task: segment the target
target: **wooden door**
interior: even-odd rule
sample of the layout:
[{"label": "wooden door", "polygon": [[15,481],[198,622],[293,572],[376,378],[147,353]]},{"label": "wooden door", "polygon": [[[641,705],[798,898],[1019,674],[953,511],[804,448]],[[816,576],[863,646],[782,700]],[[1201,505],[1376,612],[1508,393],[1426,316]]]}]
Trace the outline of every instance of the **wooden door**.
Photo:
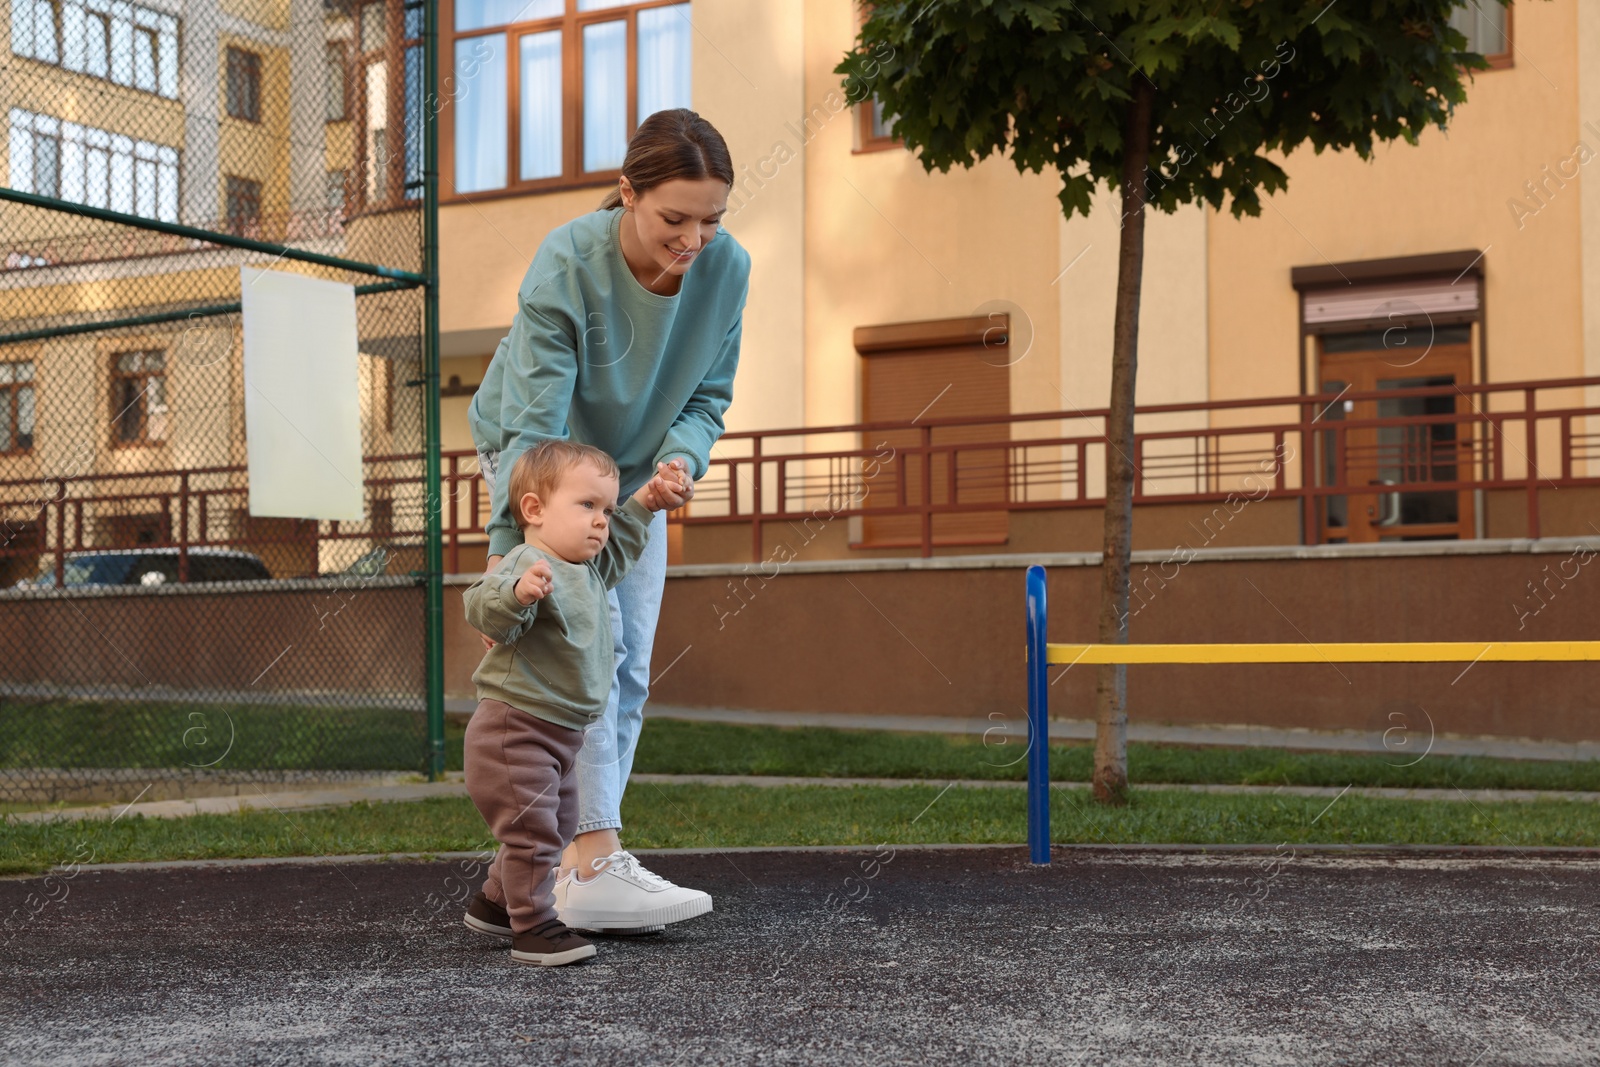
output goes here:
[{"label": "wooden door", "polygon": [[[997,503],[999,509],[934,515],[932,523],[933,545],[992,545],[1006,542],[1009,516],[1003,505],[1009,498],[1007,448],[969,449],[932,454],[930,462],[914,450],[922,445],[924,430],[915,427],[872,433],[860,443],[865,450],[891,446],[895,454],[866,484],[865,508],[921,504],[926,473],[927,497],[936,504]],[[863,357],[863,422],[928,421],[979,416],[1006,417],[1010,407],[1009,367],[982,357],[993,353],[976,345],[884,351]],[[864,516],[861,547],[899,547],[921,545],[921,517],[916,514],[873,516]],[[1009,423],[999,422],[931,429],[932,445],[1009,440]]]},{"label": "wooden door", "polygon": [[[1383,486],[1466,480],[1472,476],[1474,433],[1471,421],[1443,421],[1405,425],[1338,428],[1337,422],[1470,413],[1472,404],[1466,395],[1452,390],[1441,395],[1341,400],[1331,404],[1318,421],[1331,427],[1319,433],[1319,475],[1322,485],[1346,484],[1352,493],[1321,498],[1321,542],[1338,543],[1472,538],[1474,534],[1473,494],[1469,491],[1384,491]],[[1323,353],[1319,361],[1319,391],[1325,394],[1369,394],[1434,386],[1460,386],[1472,382],[1470,345],[1435,346],[1422,357],[1412,359],[1386,349]]]}]

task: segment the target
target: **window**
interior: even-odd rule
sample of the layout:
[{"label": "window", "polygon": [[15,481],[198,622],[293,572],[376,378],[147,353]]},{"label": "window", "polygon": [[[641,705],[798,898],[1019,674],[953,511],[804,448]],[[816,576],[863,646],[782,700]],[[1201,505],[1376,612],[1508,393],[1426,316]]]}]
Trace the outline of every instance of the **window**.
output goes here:
[{"label": "window", "polygon": [[176,16],[119,0],[16,0],[12,9],[12,53],[94,77],[171,98],[177,98],[179,20]]},{"label": "window", "polygon": [[115,353],[112,358],[111,391],[111,419],[114,445],[154,444],[164,441],[167,435],[167,388],[165,354],[159,350]]},{"label": "window", "polygon": [[361,202],[369,207],[391,206],[417,197],[421,193],[422,113],[422,58],[423,0],[368,0],[357,9],[356,52],[350,59],[352,83],[359,87],[361,136],[357,145],[359,175],[355,188]]},{"label": "window", "polygon": [[35,415],[34,388],[34,366],[32,362],[0,363],[0,454],[27,452],[33,447]]},{"label": "window", "polygon": [[326,58],[325,92],[326,108],[325,119],[330,122],[344,120],[347,116],[346,81],[348,76],[345,45],[341,42],[331,42],[327,45]]},{"label": "window", "polygon": [[18,190],[170,222],[178,221],[179,150],[17,108],[10,113],[10,184]]},{"label": "window", "polygon": [[326,180],[326,206],[331,228],[336,230],[346,214],[348,171],[342,170],[327,171]]},{"label": "window", "polygon": [[259,231],[261,195],[261,183],[251,180],[227,175],[225,191],[225,205],[227,228],[234,235],[256,237]]},{"label": "window", "polygon": [[255,53],[229,46],[226,51],[226,98],[227,114],[231,117],[253,122],[260,122],[260,57]]},{"label": "window", "polygon": [[1467,50],[1481,54],[1490,61],[1492,68],[1510,67],[1512,57],[1510,8],[1501,4],[1496,0],[1467,0],[1467,6],[1454,10],[1450,18],[1450,25],[1468,38]]},{"label": "window", "polygon": [[892,133],[894,116],[884,114],[883,104],[875,97],[857,107],[860,125],[859,135],[860,147],[858,151],[872,151],[900,146],[900,142]]},{"label": "window", "polygon": [[[901,142],[891,132],[894,119],[893,115],[885,115],[882,103],[875,96],[856,105],[855,110],[858,124],[857,137],[858,147],[856,152],[867,152],[899,147]],[[864,2],[857,10],[858,30],[871,16],[873,4]]]},{"label": "window", "polygon": [[617,176],[630,135],[644,117],[663,109],[691,106],[691,28],[688,3],[630,3],[625,0],[455,0],[453,29],[443,53],[452,66],[442,85],[452,104],[445,129],[446,176],[456,193],[538,189],[583,182],[599,183]]}]

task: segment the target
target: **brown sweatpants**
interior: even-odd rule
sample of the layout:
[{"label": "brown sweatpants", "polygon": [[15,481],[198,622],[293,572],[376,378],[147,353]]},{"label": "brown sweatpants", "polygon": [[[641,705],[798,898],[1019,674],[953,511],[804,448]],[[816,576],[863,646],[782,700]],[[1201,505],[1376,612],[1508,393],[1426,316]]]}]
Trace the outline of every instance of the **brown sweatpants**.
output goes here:
[{"label": "brown sweatpants", "polygon": [[520,934],[556,917],[553,898],[554,872],[562,852],[574,835],[577,817],[575,760],[583,739],[583,732],[543,720],[496,699],[483,699],[474,712],[464,737],[464,768],[467,791],[500,845],[482,889],[486,898],[508,910],[512,929]]}]

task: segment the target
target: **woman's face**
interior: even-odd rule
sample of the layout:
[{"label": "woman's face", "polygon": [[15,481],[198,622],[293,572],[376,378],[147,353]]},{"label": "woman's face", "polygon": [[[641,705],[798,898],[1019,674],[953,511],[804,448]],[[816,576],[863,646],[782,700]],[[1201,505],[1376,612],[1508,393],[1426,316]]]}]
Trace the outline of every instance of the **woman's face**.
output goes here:
[{"label": "woman's face", "polygon": [[621,178],[624,205],[632,209],[628,216],[634,220],[639,247],[661,274],[682,275],[691,267],[698,254],[714,236],[727,204],[729,186],[717,179],[671,180],[638,195],[633,194],[626,178]]}]

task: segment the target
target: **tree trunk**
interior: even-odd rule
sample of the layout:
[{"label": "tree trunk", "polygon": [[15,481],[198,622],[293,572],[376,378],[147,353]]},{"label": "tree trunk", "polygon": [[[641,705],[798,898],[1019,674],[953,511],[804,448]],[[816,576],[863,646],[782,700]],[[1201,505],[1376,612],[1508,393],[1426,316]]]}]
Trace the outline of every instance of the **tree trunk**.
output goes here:
[{"label": "tree trunk", "polygon": [[[1127,644],[1127,627],[1131,561],[1135,388],[1147,190],[1146,179],[1154,86],[1142,78],[1136,80],[1125,120],[1121,227],[1113,342],[1111,393],[1107,423],[1106,473],[1101,598],[1097,640],[1103,644]],[[1126,744],[1126,666],[1105,664],[1098,668],[1096,695],[1096,739],[1092,793],[1100,803],[1126,803],[1127,777]]]}]

